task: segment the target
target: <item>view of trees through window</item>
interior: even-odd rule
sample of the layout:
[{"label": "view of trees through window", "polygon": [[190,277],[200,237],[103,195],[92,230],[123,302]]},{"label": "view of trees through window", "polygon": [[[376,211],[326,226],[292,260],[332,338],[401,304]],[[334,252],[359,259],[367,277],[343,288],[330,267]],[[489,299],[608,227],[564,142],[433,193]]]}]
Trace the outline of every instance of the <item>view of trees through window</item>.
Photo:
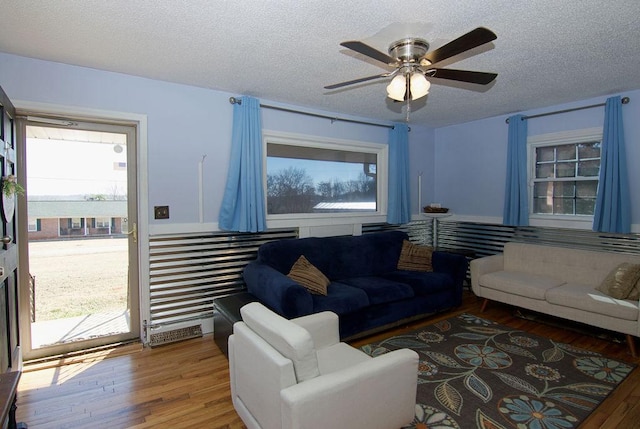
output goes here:
[{"label": "view of trees through window", "polygon": [[267,151],[267,214],[314,213],[327,213],[365,211],[377,211],[377,189],[376,154],[291,146],[269,143]]}]

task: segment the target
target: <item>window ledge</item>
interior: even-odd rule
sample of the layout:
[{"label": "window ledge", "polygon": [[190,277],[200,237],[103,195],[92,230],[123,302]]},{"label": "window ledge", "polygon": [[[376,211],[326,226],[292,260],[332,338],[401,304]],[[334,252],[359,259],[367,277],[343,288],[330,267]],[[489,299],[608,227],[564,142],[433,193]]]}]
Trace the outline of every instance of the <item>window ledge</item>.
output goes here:
[{"label": "window ledge", "polygon": [[529,220],[530,226],[546,227],[565,228],[572,229],[591,230],[593,225],[593,216],[574,216],[552,215],[530,215]]},{"label": "window ledge", "polygon": [[267,218],[267,224],[268,228],[310,227],[319,226],[350,224],[362,224],[386,222],[387,214],[374,213],[365,215],[363,214],[359,215],[334,213],[328,216],[306,216],[280,215]]}]

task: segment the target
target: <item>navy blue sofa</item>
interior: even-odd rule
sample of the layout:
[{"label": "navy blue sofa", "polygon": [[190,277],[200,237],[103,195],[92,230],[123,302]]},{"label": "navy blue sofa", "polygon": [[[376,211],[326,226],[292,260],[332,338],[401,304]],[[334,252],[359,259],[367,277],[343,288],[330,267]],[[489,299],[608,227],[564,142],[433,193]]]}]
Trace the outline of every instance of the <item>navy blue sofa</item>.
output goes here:
[{"label": "navy blue sofa", "polygon": [[[433,272],[403,271],[396,268],[404,240],[408,240],[408,236],[403,231],[389,231],[356,236],[348,236],[278,240],[261,245],[257,254],[257,259],[246,266],[243,275],[249,292],[265,305],[286,318],[292,318],[328,310],[339,314],[340,335],[343,340],[351,339],[401,324],[414,319],[459,306],[462,301],[463,282],[466,276],[468,262],[463,255],[434,251],[432,257]],[[330,280],[326,296],[312,294],[287,276],[292,266],[302,254]]]}]

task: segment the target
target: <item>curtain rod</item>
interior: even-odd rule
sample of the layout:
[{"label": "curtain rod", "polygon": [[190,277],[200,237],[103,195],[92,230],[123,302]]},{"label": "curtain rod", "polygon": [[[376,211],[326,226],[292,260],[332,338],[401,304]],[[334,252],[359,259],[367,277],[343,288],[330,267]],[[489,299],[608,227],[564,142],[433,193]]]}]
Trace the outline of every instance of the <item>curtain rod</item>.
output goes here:
[{"label": "curtain rod", "polygon": [[[359,124],[382,127],[393,129],[396,128],[392,125],[378,123],[355,120],[343,118],[333,117],[326,115],[302,111],[291,109],[275,106],[270,105],[260,104],[260,107],[286,112],[300,114],[319,118],[330,119],[332,122],[339,121]],[[234,97],[230,97],[228,101],[232,104],[241,104],[242,100]]]},{"label": "curtain rod", "polygon": [[[529,119],[547,116],[564,113],[575,111],[592,108],[605,106],[606,103],[597,104],[580,107],[561,110],[533,115],[525,116],[521,119]],[[620,100],[622,104],[627,104],[631,101],[629,97],[624,97]],[[508,118],[504,121],[508,124],[510,119]]]}]

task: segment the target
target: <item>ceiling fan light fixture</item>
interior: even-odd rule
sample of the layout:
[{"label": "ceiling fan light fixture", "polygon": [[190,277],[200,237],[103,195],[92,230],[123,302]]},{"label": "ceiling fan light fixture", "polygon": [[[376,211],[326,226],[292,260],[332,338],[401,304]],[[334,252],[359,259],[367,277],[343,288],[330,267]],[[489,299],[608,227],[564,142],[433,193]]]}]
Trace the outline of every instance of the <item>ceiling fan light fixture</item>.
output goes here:
[{"label": "ceiling fan light fixture", "polygon": [[411,76],[410,81],[410,91],[412,100],[415,100],[425,96],[428,94],[430,87],[430,83],[422,73],[418,72],[414,72]]},{"label": "ceiling fan light fixture", "polygon": [[387,87],[387,93],[388,97],[394,100],[399,101],[404,101],[406,90],[406,79],[404,75],[400,74],[394,77]]}]

